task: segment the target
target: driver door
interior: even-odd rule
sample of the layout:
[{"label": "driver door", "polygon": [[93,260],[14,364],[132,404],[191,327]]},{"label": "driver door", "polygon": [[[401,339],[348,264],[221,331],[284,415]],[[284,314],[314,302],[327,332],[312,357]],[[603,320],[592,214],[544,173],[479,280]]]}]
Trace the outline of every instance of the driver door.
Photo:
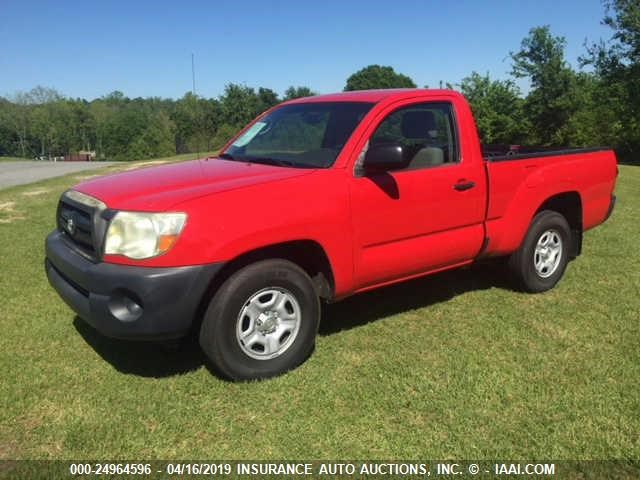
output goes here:
[{"label": "driver door", "polygon": [[[378,145],[401,145],[404,153],[410,157],[406,168],[378,173],[367,173],[366,164],[356,165],[356,172],[351,182],[352,221],[354,236],[354,273],[357,290],[471,261],[481,248],[484,237],[485,184],[482,165],[475,164],[462,155],[454,105],[446,101],[410,103],[392,109],[384,116],[368,139],[368,149],[374,148]],[[361,155],[361,162],[367,156]]]}]

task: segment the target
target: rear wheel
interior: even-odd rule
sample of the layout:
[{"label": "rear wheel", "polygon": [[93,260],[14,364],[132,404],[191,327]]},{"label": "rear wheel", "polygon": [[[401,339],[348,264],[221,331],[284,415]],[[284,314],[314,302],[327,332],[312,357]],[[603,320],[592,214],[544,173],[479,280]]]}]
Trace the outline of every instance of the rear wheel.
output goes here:
[{"label": "rear wheel", "polygon": [[296,367],[308,357],[313,349],[320,318],[320,305],[311,280],[301,268],[289,261],[273,259],[261,261],[243,268],[226,280],[214,296],[206,312],[200,332],[200,345],[216,370],[224,376],[236,380],[244,380],[265,378],[280,374]]},{"label": "rear wheel", "polygon": [[518,284],[523,290],[534,293],[545,291],[553,288],[563,275],[567,265],[571,238],[570,228],[564,216],[554,211],[544,210],[535,216],[521,246],[509,259],[509,266]]}]

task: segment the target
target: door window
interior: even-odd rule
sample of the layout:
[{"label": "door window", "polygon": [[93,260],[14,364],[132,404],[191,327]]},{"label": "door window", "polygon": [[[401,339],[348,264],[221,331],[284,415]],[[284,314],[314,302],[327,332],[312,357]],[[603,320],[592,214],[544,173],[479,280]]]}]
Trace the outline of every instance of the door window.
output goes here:
[{"label": "door window", "polygon": [[400,145],[403,149],[403,153],[409,161],[407,169],[421,169],[459,162],[459,151],[454,112],[451,103],[424,103],[403,107],[389,114],[382,122],[370,138],[369,147],[376,145]]}]

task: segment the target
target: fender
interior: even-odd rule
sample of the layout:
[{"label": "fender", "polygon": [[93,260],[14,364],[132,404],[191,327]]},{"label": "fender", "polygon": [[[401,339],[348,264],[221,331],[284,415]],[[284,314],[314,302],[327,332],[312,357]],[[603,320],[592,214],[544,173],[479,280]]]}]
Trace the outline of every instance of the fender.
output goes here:
[{"label": "fender", "polygon": [[490,240],[486,255],[491,256],[497,256],[510,254],[518,248],[523,240],[534,216],[541,206],[549,199],[560,194],[570,192],[579,192],[578,186],[568,173],[565,167],[554,162],[544,165],[537,163],[528,162],[518,167],[511,162],[504,162],[499,165],[489,163],[488,167],[490,180],[490,192],[499,191],[503,192],[502,198],[490,201],[489,216],[486,223],[487,229],[487,235]]},{"label": "fender", "polygon": [[344,201],[347,196],[347,185],[344,179],[344,170],[317,170],[310,175],[270,183],[267,189],[264,185],[249,186],[187,201],[176,206],[176,210],[184,210],[189,212],[188,222],[178,242],[169,254],[145,261],[145,266],[166,266],[208,264],[230,261],[248,252],[280,243],[309,240],[318,244],[324,251],[330,263],[334,278],[336,294],[349,291],[353,283],[351,239],[351,227],[348,204]]}]

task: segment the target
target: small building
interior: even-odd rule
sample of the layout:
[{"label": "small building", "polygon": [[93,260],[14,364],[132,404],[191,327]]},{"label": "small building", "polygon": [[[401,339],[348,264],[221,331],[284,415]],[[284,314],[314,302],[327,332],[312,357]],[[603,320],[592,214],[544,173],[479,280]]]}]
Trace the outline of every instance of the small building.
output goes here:
[{"label": "small building", "polygon": [[96,156],[96,151],[86,151],[82,150],[78,152],[73,154],[68,154],[64,156],[64,161],[91,161],[95,160]]}]

